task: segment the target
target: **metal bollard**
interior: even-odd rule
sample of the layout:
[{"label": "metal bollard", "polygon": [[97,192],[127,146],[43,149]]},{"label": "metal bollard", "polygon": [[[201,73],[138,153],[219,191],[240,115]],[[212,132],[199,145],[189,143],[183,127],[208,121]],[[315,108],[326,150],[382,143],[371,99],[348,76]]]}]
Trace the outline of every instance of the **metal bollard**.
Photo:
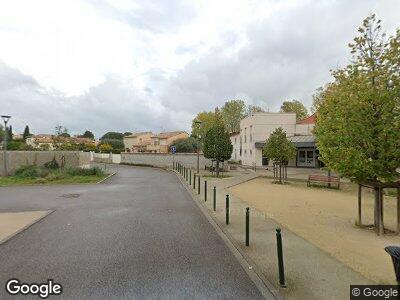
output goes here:
[{"label": "metal bollard", "polygon": [[186,175],[185,173],[186,177],[186,181],[188,181],[188,169],[186,167]]},{"label": "metal bollard", "polygon": [[229,195],[226,195],[226,223],[228,226],[229,222]]},{"label": "metal bollard", "polygon": [[196,189],[196,175],[194,172],[193,183],[193,189]]},{"label": "metal bollard", "polygon": [[191,169],[189,171],[189,185],[191,185],[192,180],[192,176]]},{"label": "metal bollard", "polygon": [[198,177],[198,194],[200,195],[201,192],[200,187],[200,174]]},{"label": "metal bollard", "polygon": [[246,234],[245,238],[246,242],[246,246],[249,246],[249,229],[250,213],[248,206],[246,209],[246,218],[245,222],[246,222],[245,234]]},{"label": "metal bollard", "polygon": [[276,227],[277,250],[278,259],[279,277],[279,283],[281,287],[286,287],[284,269],[284,264],[283,257],[282,242],[281,229]]},{"label": "metal bollard", "polygon": [[207,182],[205,179],[204,184],[204,197],[206,203],[207,200]]},{"label": "metal bollard", "polygon": [[213,192],[213,210],[216,211],[216,188],[214,185]]}]

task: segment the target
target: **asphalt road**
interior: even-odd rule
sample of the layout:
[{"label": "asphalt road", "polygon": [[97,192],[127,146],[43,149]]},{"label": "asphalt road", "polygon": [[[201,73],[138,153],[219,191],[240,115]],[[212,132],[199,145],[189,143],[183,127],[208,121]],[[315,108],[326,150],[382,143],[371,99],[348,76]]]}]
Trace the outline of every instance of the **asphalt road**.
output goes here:
[{"label": "asphalt road", "polygon": [[44,282],[49,278],[63,285],[63,295],[53,298],[88,299],[128,299],[159,298],[177,299],[188,298],[217,298],[258,299],[262,297],[259,291],[238,262],[190,197],[175,175],[163,170],[118,166],[118,174],[102,184],[94,185],[9,187],[0,189],[0,211],[56,210],[48,216],[0,246],[0,299],[14,299],[18,297],[6,295],[4,285],[9,278],[17,278],[24,282]]}]

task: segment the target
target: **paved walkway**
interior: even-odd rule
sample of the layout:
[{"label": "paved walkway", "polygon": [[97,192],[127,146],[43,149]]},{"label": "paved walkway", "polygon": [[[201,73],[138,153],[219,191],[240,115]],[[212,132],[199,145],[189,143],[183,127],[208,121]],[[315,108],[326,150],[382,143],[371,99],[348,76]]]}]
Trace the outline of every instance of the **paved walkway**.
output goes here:
[{"label": "paved walkway", "polygon": [[63,186],[40,186],[0,188],[0,211],[55,210],[53,213],[6,242],[0,245],[0,299],[10,299],[3,288],[9,278],[17,278],[25,282],[44,282],[50,278],[63,285],[64,292],[61,298],[85,299],[200,298],[262,299],[259,291],[220,237],[190,197],[175,175],[163,170],[117,166],[118,174],[104,183],[97,185]]},{"label": "paved walkway", "polygon": [[[219,223],[222,229],[226,231],[235,242],[237,246],[256,266],[261,276],[273,284],[286,299],[347,299],[349,295],[349,284],[373,284],[373,282],[351,269],[311,243],[295,234],[286,228],[282,228],[286,277],[289,286],[283,289],[279,288],[276,247],[275,228],[282,227],[273,217],[257,210],[242,199],[232,196],[228,188],[257,177],[257,173],[241,169],[230,173],[233,177],[221,179],[208,178],[201,178],[201,193],[198,201],[209,210],[212,215]],[[250,205],[250,247],[245,247],[245,209]],[[225,194],[230,194],[230,225],[225,225]],[[212,191],[214,185],[217,189],[217,212],[212,211],[213,196]],[[208,181],[208,201],[204,203],[204,179]],[[193,194],[198,194],[196,189]]]}]

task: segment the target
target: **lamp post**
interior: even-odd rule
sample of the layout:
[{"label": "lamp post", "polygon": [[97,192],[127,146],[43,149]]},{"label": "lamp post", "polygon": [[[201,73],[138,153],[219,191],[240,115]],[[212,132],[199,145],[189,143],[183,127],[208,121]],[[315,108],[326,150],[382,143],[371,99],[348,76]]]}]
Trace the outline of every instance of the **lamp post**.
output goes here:
[{"label": "lamp post", "polygon": [[8,136],[7,128],[7,124],[11,116],[5,115],[3,115],[1,116],[3,120],[5,125],[4,132],[4,141],[3,145],[4,157],[4,171],[6,177],[8,175],[7,166],[7,134]]},{"label": "lamp post", "polygon": [[[197,172],[199,175],[199,167],[200,151],[200,144],[201,136],[202,135],[198,134],[197,139],[198,139],[197,150]],[[195,124],[197,129],[200,129],[200,125],[203,123],[200,121],[194,121]]]}]

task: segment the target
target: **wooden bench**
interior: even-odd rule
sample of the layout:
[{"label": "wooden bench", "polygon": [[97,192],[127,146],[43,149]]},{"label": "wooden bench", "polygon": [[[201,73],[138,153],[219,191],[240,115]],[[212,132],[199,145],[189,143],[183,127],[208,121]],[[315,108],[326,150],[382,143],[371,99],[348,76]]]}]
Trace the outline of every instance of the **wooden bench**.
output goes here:
[{"label": "wooden bench", "polygon": [[324,183],[328,184],[328,186],[332,183],[336,185],[337,185],[338,190],[340,187],[340,178],[336,176],[318,175],[309,175],[307,185],[309,188],[311,185],[311,183]]}]

